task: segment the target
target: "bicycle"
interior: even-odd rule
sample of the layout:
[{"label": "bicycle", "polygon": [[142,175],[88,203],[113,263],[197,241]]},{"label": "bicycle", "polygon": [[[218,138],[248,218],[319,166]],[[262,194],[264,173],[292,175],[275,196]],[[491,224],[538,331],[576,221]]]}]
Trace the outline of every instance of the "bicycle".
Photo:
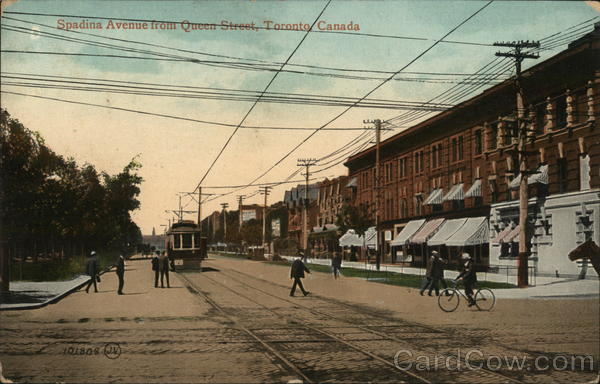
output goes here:
[{"label": "bicycle", "polygon": [[[460,301],[460,296],[461,296],[468,301],[467,295],[457,288],[457,282],[454,282],[453,287],[444,289],[440,294],[438,298],[438,306],[445,312],[453,312],[458,308]],[[495,294],[489,289],[485,288],[481,288],[476,290],[474,297],[475,302],[474,303],[477,308],[482,311],[488,311],[492,310],[495,304]]]}]

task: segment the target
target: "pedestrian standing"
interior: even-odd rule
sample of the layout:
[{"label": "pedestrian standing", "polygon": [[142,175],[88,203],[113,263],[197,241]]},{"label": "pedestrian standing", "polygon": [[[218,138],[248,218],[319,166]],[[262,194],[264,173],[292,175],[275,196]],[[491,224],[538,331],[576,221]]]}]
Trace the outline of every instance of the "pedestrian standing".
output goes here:
[{"label": "pedestrian standing", "polygon": [[164,288],[164,279],[166,276],[167,288],[170,288],[169,279],[169,259],[167,256],[165,251],[163,251],[161,256],[159,258],[159,266],[160,276],[161,288]]},{"label": "pedestrian standing", "polygon": [[[434,253],[437,254],[437,251],[434,250],[428,260],[427,264],[426,273],[424,279],[423,279],[420,291],[420,295],[423,295],[424,291],[428,288],[432,286],[433,280],[432,274],[434,266],[435,261],[435,257]],[[428,294],[430,297],[431,295],[431,288]]]},{"label": "pedestrian standing", "polygon": [[124,257],[121,253],[118,258],[116,268],[116,273],[119,281],[118,290],[117,292],[119,296],[123,294],[124,280],[125,265],[124,261]]},{"label": "pedestrian standing", "polygon": [[159,251],[156,251],[153,255],[152,259],[151,260],[152,265],[152,269],[154,272],[154,288],[158,287],[159,271]]},{"label": "pedestrian standing", "polygon": [[96,293],[98,292],[97,285],[98,272],[97,267],[97,260],[95,251],[91,251],[91,252],[86,264],[86,271],[89,277],[90,275],[90,280],[86,288],[86,293],[89,293],[89,290],[92,284],[94,285],[94,292]]},{"label": "pedestrian standing", "polygon": [[341,256],[339,252],[335,252],[333,257],[332,260],[332,269],[335,280],[339,277],[341,269],[342,260]]},{"label": "pedestrian standing", "polygon": [[[432,283],[435,287],[436,295],[439,295],[439,289],[441,285],[445,289],[449,288],[448,287],[444,277],[445,266],[447,265],[447,261],[442,258],[440,254],[435,251],[436,261],[432,273],[433,282]],[[447,292],[446,295],[450,295]],[[430,290],[431,293],[431,287]]]},{"label": "pedestrian standing", "polygon": [[445,261],[441,258],[438,252],[434,250],[432,251],[431,270],[431,275],[428,295],[431,296],[434,288],[437,296],[439,295],[440,280],[446,286],[445,282],[443,282],[443,278],[444,268]]},{"label": "pedestrian standing", "polygon": [[296,286],[299,286],[305,297],[311,292],[306,291],[303,286],[301,279],[305,277],[305,272],[310,273],[309,269],[305,266],[301,259],[302,258],[298,258],[291,264],[290,278],[294,279],[294,281],[291,289],[290,296],[294,296]]}]

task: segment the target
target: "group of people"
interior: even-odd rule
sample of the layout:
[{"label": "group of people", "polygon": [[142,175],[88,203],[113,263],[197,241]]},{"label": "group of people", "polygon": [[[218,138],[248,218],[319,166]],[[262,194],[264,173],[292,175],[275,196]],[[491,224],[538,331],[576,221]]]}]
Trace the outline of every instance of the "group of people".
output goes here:
[{"label": "group of people", "polygon": [[[91,251],[86,264],[86,274],[91,277],[85,290],[88,294],[92,284],[94,287],[94,292],[98,293],[97,284],[101,281],[100,278],[96,251]],[[123,254],[120,254],[116,262],[116,272],[118,279],[118,284],[117,295],[123,295],[125,266]]]},{"label": "group of people", "polygon": [[161,288],[164,288],[164,281],[166,277],[167,288],[170,288],[169,275],[170,261],[165,251],[156,251],[151,260],[152,265],[152,269],[154,272],[154,287],[157,288],[160,274],[160,278]]},{"label": "group of people", "polygon": [[[440,295],[439,290],[441,284],[446,290],[447,286],[444,276],[444,272],[447,261],[442,258],[437,250],[431,252],[427,267],[425,278],[423,281],[420,291],[420,295],[423,295],[425,291],[429,287],[428,295],[432,297],[432,292],[435,288],[436,297]],[[461,271],[459,274],[453,281],[455,283],[462,280],[464,285],[465,293],[469,301],[469,306],[475,305],[475,301],[473,297],[473,290],[477,280],[476,273],[473,260],[469,253],[464,252],[461,256]]]},{"label": "group of people", "polygon": [[[444,275],[444,271],[448,262],[442,258],[438,251],[433,250],[429,259],[424,280],[423,280],[420,291],[420,295],[424,295],[424,293],[428,288],[428,295],[433,297],[432,293],[434,289],[437,297],[440,293],[440,284],[444,289],[448,288]],[[468,253],[464,252],[461,256],[461,271],[457,277],[453,280],[454,282],[463,281],[464,285],[465,293],[469,301],[469,306],[475,305],[475,301],[473,295],[474,291],[474,287],[477,281],[476,273],[473,259]],[[301,279],[305,277],[305,273],[311,273],[305,265],[303,261],[304,255],[301,251],[298,258],[291,264],[290,278],[294,280],[290,292],[290,296],[294,296],[296,287],[299,287],[305,296],[311,293],[304,289]],[[332,272],[335,279],[339,277],[341,268],[342,260],[340,253],[335,252],[331,262]]]}]

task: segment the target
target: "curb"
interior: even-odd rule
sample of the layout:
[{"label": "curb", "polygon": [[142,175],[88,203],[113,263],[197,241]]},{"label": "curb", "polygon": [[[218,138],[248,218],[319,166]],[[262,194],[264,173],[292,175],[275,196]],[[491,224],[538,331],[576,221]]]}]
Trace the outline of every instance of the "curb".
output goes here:
[{"label": "curb", "polygon": [[[87,280],[43,302],[39,303],[33,303],[29,305],[22,306],[13,308],[4,308],[0,307],[0,311],[10,311],[25,310],[38,309],[46,306],[50,304],[54,304],[63,299],[63,298],[80,289],[86,284],[90,281],[89,277]],[[115,267],[114,264],[104,268],[104,269],[97,274],[100,276],[109,271]]]}]

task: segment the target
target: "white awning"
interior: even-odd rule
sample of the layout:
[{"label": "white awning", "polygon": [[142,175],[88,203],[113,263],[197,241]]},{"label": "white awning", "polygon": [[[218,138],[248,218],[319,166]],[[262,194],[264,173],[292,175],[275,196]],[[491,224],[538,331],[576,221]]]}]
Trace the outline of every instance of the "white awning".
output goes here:
[{"label": "white awning", "polygon": [[377,243],[377,232],[375,228],[376,227],[369,227],[365,233],[365,243],[367,247],[371,248],[375,248]]},{"label": "white awning", "polygon": [[519,188],[521,181],[521,174],[518,174],[514,179],[510,181],[509,186],[510,189],[515,189]]},{"label": "white awning", "polygon": [[443,193],[443,189],[439,188],[438,189],[434,189],[429,196],[424,202],[423,205],[433,205],[442,204]]},{"label": "white awning", "polygon": [[340,237],[339,242],[340,247],[361,246],[363,246],[363,239],[361,236],[357,235],[353,229],[349,229],[344,235]]},{"label": "white awning", "polygon": [[454,185],[447,194],[443,197],[442,201],[457,200],[464,200],[464,192],[463,188],[464,184],[460,183],[461,184]]},{"label": "white awning", "polygon": [[478,197],[482,197],[481,179],[477,179],[465,194],[465,198]]},{"label": "white awning", "polygon": [[425,223],[425,219],[421,219],[417,220],[409,221],[407,224],[402,230],[396,237],[396,238],[391,241],[390,246],[400,246],[405,244],[421,227]]},{"label": "white awning", "polygon": [[492,241],[492,244],[500,244],[500,242],[514,229],[509,225],[503,229]]},{"label": "white awning", "polygon": [[548,165],[542,165],[537,169],[537,173],[530,175],[528,179],[528,184],[540,183],[543,184],[548,184],[549,179],[548,176]]},{"label": "white awning", "polygon": [[[528,184],[540,183],[543,184],[548,184],[549,180],[548,173],[548,165],[542,165],[538,167],[535,173],[531,173],[527,180]],[[510,182],[509,187],[512,189],[518,189],[521,181],[521,174],[519,174]]]},{"label": "white awning", "polygon": [[346,185],[347,189],[349,187],[357,187],[357,177],[355,177],[350,180],[350,182]]},{"label": "white awning", "polygon": [[438,219],[433,219],[426,222],[410,239],[410,243],[417,244],[422,244],[426,243],[428,238],[432,236],[442,225],[445,219],[443,218],[436,218]]},{"label": "white awning", "polygon": [[448,238],[449,238],[455,233],[466,223],[467,219],[465,218],[456,219],[446,220],[442,225],[440,229],[427,241],[427,245],[432,246],[437,246],[445,244]]},{"label": "white awning", "polygon": [[476,217],[474,218],[468,218],[465,224],[446,241],[446,246],[466,246],[484,244],[489,242],[489,234],[488,221],[486,217]]}]

